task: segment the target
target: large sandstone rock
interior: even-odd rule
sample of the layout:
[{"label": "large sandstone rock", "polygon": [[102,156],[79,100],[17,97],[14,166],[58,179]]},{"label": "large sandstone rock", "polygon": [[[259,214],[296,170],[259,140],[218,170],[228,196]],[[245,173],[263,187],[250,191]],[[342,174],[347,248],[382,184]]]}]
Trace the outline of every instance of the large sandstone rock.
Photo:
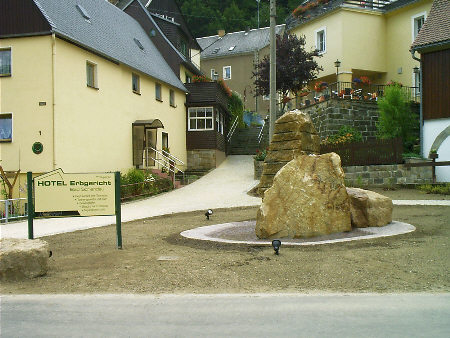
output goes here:
[{"label": "large sandstone rock", "polygon": [[353,227],[358,227],[358,228],[375,226],[380,227],[388,224],[392,222],[392,218],[393,204],[391,199],[375,192],[356,188],[346,188],[350,199],[351,219]]},{"label": "large sandstone rock", "polygon": [[256,234],[259,238],[295,238],[310,237],[351,230],[350,206],[347,191],[344,185],[344,173],[341,167],[340,157],[334,153],[320,155],[299,155],[279,170],[274,179],[272,186],[265,191],[263,201],[257,215]]},{"label": "large sandstone rock", "polygon": [[49,250],[47,242],[40,240],[17,239],[9,238],[0,239],[0,279],[12,279],[16,280],[26,278],[32,278],[46,274],[48,266]]},{"label": "large sandstone rock", "polygon": [[302,112],[298,110],[294,110],[286,113],[279,118],[275,123],[274,130],[274,134],[270,144],[264,164],[262,175],[258,188],[258,192],[260,196],[271,186],[275,175],[281,168],[298,155],[313,154],[318,154],[320,151],[320,139],[308,114]]}]

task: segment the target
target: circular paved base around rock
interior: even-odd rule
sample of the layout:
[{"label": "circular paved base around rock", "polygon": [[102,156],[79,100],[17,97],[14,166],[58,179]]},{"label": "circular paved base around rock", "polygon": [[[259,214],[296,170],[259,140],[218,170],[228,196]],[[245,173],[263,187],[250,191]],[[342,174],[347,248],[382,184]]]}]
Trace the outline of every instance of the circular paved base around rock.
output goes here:
[{"label": "circular paved base around rock", "polygon": [[[255,230],[256,220],[250,221],[234,222],[201,227],[181,232],[181,236],[186,238],[234,244],[263,245],[271,245],[272,240],[264,239],[258,239],[255,234]],[[409,224],[394,221],[387,225],[382,227],[356,228],[349,232],[339,233],[311,238],[299,239],[281,239],[284,246],[315,245],[335,243],[365,239],[369,239],[392,236],[412,232],[417,228]]]}]

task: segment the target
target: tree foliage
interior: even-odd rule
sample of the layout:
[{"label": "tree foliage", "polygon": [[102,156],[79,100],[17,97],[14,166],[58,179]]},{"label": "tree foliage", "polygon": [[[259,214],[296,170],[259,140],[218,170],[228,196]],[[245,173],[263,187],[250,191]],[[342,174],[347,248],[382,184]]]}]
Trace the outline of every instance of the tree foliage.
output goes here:
[{"label": "tree foliage", "polygon": [[[305,45],[306,41],[304,36],[297,37],[296,35],[285,33],[281,36],[277,36],[276,41],[276,89],[282,98],[287,98],[289,93],[295,93],[302,89],[307,82],[314,80],[322,69],[315,60],[316,57],[321,57],[317,50],[305,51]],[[266,56],[259,63],[255,65],[255,70],[253,73],[254,83],[256,87],[256,95],[270,95],[270,57]],[[286,102],[283,101],[282,111]]]},{"label": "tree foliage", "polygon": [[[247,28],[257,28],[257,10],[258,4],[256,0],[210,0],[206,1],[198,0],[176,0],[183,14],[192,33],[196,37],[215,35],[219,29],[224,29],[228,32],[244,30]],[[286,18],[299,4],[301,0],[277,0],[277,24],[283,24]],[[260,22],[260,27],[265,27],[269,26],[269,0],[263,0],[259,2]]]},{"label": "tree foliage", "polygon": [[408,151],[412,149],[414,143],[416,138],[416,130],[418,127],[418,118],[411,111],[410,105],[400,85],[391,85],[385,87],[385,95],[378,100],[379,114],[379,119],[377,125],[377,130],[379,138],[392,138],[401,137],[403,141],[404,151]]}]

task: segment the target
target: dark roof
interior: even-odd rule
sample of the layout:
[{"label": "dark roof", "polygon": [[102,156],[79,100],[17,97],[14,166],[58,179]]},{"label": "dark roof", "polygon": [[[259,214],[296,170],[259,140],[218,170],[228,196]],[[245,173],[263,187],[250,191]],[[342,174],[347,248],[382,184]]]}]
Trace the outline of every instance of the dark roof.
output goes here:
[{"label": "dark roof", "polygon": [[450,44],[450,0],[434,0],[429,14],[411,47],[412,50],[421,50],[433,46],[441,44]]},{"label": "dark roof", "polygon": [[[228,33],[221,37],[217,35],[207,37],[197,38],[198,43],[202,47],[201,58],[203,59],[220,57],[243,54],[262,49],[270,43],[270,26],[258,29],[252,29],[248,31],[243,31]],[[283,34],[285,25],[276,25],[276,34]]]},{"label": "dark roof", "polygon": [[59,36],[116,62],[124,64],[163,82],[186,92],[186,88],[166,62],[138,22],[110,3],[104,0],[32,0],[41,11],[52,27],[52,31]]}]

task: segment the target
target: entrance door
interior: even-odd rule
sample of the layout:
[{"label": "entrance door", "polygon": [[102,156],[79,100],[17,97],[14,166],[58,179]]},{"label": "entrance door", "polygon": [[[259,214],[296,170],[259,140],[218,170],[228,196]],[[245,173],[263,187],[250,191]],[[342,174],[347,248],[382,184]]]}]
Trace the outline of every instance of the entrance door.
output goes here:
[{"label": "entrance door", "polygon": [[146,165],[147,167],[151,167],[155,166],[156,153],[157,135],[157,129],[146,129],[145,133],[146,161]]}]

